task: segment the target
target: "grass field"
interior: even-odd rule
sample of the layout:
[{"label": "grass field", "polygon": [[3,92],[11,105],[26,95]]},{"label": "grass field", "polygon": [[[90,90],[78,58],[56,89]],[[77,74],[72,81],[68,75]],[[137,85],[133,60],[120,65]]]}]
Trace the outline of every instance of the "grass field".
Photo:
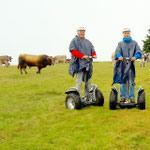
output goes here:
[{"label": "grass field", "polygon": [[113,71],[112,65],[108,62],[100,62],[98,63],[94,63],[94,72],[92,82],[98,85],[98,87],[103,92],[105,99],[104,107],[98,107],[92,106],[84,108],[81,110],[67,110],[65,107],[65,99],[66,95],[63,93],[71,87],[75,85],[75,78],[72,78],[68,73],[68,68],[69,64],[60,64],[48,67],[42,70],[40,75],[36,74],[37,68],[27,69],[28,74],[21,75],[16,66],[11,66],[8,68],[0,67],[0,150],[120,150],[150,150],[150,64],[145,68],[139,68],[139,62],[136,62],[136,90],[139,85],[145,88],[146,96],[146,110],[139,110],[135,108],[131,109],[120,109],[112,111],[109,110],[109,98],[111,87]]}]

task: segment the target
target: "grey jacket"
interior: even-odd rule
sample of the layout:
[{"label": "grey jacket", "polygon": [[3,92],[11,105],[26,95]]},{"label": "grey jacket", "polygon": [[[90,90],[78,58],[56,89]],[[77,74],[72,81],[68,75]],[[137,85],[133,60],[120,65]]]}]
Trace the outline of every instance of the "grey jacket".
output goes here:
[{"label": "grey jacket", "polygon": [[[91,53],[94,52],[95,52],[95,51],[94,47],[90,41],[85,38],[82,40],[78,38],[80,37],[76,36],[72,39],[72,40],[69,47],[69,51],[71,52],[73,50],[77,50],[83,54],[84,55],[91,56]],[[69,69],[69,75],[70,73],[73,77],[74,75],[74,74],[79,72],[84,71],[88,64],[86,63],[88,63],[87,60],[83,59],[81,59],[75,58],[71,53],[71,59]],[[90,62],[89,77],[90,78],[91,78],[93,69],[92,63],[92,59]]]},{"label": "grey jacket", "polygon": [[141,54],[141,50],[137,42],[133,40],[132,40],[128,43],[127,43],[123,41],[119,42],[115,52],[117,53],[115,54],[120,53],[123,57],[128,58],[126,57],[130,58],[133,57],[136,53],[140,52]]}]

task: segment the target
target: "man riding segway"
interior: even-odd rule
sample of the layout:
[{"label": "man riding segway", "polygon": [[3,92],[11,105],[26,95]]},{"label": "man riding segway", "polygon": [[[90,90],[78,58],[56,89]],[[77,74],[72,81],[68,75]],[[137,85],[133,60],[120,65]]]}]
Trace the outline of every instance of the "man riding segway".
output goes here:
[{"label": "man riding segway", "polygon": [[[69,69],[69,73],[73,78],[76,73],[76,88],[72,88],[68,91],[65,93],[69,95],[66,98],[66,107],[70,109],[74,109],[75,108],[77,109],[81,107],[81,103],[85,103],[84,102],[88,103],[93,101],[95,102],[96,100],[93,95],[91,99],[89,95],[91,90],[91,79],[93,71],[93,68],[92,63],[93,59],[92,58],[96,59],[97,57],[94,47],[91,42],[87,39],[85,37],[85,33],[86,29],[83,27],[79,27],[77,30],[77,34],[79,34],[75,36],[71,42],[69,48],[70,53],[71,51],[71,59]],[[101,91],[97,89],[97,86],[93,86],[94,92],[97,92],[97,90],[99,94],[99,98],[101,94],[102,100],[101,104],[99,103],[97,104],[102,105],[103,105],[104,101],[103,95],[102,95]],[[80,95],[81,91],[82,81],[86,82],[85,83],[84,93],[84,97],[82,100]],[[79,99],[81,100],[77,102],[77,99]]]},{"label": "man riding segway", "polygon": [[[115,109],[117,104],[121,107],[122,106],[134,106],[138,105],[138,107],[142,109],[142,108],[145,109],[145,93],[143,88],[139,88],[137,96],[137,103],[135,103],[135,60],[141,58],[141,50],[136,41],[132,40],[130,28],[124,28],[122,34],[123,32],[123,41],[119,42],[115,52],[116,54],[116,59],[117,61],[115,65],[114,72],[114,79],[113,84],[118,83],[120,84],[121,97],[121,101],[116,101],[119,91],[116,87],[112,89],[110,97],[110,109]],[[116,96],[114,96],[115,94],[116,92]],[[139,103],[139,99],[140,97],[140,101]],[[141,96],[142,94],[142,98]]]},{"label": "man riding segway", "polygon": [[[81,87],[82,83],[83,75],[85,71],[85,69],[87,65],[87,61],[89,58],[89,56],[92,56],[95,60],[97,57],[94,47],[90,41],[86,39],[85,38],[85,33],[86,29],[83,27],[79,27],[77,30],[78,35],[74,37],[70,44],[69,49],[72,55],[71,61],[70,64],[69,71],[70,75],[74,76],[76,73],[76,87],[78,90],[80,94],[81,90]],[[91,87],[91,80],[93,69],[92,62],[91,60],[89,67],[89,76],[87,80],[85,83],[84,96],[88,95],[87,94],[87,89],[90,89]]]}]

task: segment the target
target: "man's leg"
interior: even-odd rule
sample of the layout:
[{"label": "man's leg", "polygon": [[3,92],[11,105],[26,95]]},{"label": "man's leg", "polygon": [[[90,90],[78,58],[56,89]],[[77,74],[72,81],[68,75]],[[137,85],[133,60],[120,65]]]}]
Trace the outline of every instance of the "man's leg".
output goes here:
[{"label": "man's leg", "polygon": [[84,95],[85,96],[87,96],[89,92],[89,91],[91,88],[91,77],[89,80],[85,82]]},{"label": "man's leg", "polygon": [[129,79],[130,89],[129,98],[134,101],[135,97],[135,86],[134,79],[132,79],[131,73],[130,71]]},{"label": "man's leg", "polygon": [[83,72],[80,72],[76,74],[76,87],[79,93],[81,93],[82,80]]},{"label": "man's leg", "polygon": [[134,82],[130,80],[130,89],[129,98],[132,100],[136,99],[135,98],[135,83]]},{"label": "man's leg", "polygon": [[129,99],[130,86],[130,81],[128,76],[126,79],[126,85],[125,83],[126,91],[126,99],[130,100]]},{"label": "man's leg", "polygon": [[134,100],[135,98],[135,86],[136,85],[132,84],[130,86],[130,91],[129,98]]},{"label": "man's leg", "polygon": [[126,91],[125,84],[120,84],[121,97],[121,99],[126,99]]}]

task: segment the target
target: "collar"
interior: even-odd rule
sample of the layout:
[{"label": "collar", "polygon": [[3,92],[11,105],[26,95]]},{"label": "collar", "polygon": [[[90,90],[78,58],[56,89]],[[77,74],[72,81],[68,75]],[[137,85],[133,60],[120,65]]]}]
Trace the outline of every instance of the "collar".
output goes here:
[{"label": "collar", "polygon": [[129,43],[132,39],[132,37],[127,38],[123,37],[123,41],[127,43]]}]

